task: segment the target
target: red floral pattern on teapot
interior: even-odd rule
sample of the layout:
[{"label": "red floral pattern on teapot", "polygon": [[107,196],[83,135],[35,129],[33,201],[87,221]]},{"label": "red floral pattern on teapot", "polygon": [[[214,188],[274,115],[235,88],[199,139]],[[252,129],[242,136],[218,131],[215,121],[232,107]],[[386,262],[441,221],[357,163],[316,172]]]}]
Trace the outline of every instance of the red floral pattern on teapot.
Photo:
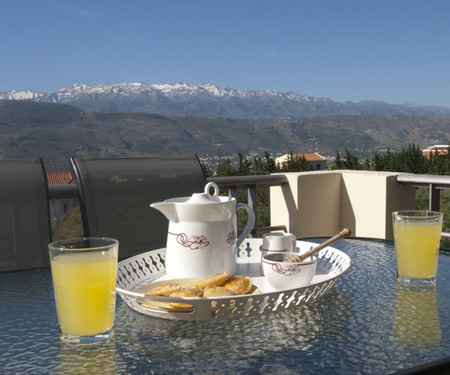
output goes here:
[{"label": "red floral pattern on teapot", "polygon": [[171,235],[175,235],[176,237],[177,243],[181,244],[183,246],[192,250],[200,250],[208,246],[210,243],[207,238],[203,235],[195,235],[188,238],[188,236],[184,233],[178,233],[180,234],[168,232]]}]

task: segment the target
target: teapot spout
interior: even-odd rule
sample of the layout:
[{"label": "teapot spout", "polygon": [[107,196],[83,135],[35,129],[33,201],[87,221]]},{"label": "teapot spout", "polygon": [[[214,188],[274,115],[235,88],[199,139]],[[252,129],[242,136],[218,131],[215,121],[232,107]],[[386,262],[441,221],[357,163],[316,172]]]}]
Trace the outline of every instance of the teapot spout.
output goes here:
[{"label": "teapot spout", "polygon": [[162,202],[155,202],[151,204],[150,203],[150,207],[154,208],[161,212],[161,213],[165,215],[168,220],[174,222],[179,222],[179,219],[175,205],[173,202],[166,202],[160,201]]}]

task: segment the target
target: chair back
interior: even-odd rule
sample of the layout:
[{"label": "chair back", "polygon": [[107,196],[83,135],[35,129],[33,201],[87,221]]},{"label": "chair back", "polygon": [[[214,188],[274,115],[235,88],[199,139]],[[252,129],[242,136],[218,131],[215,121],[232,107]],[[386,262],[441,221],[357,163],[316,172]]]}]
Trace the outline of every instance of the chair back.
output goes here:
[{"label": "chair back", "polygon": [[23,160],[0,160],[0,271],[4,271],[35,268],[48,267],[49,263],[48,245],[51,240],[51,232],[47,180],[41,157]]},{"label": "chair back", "polygon": [[72,166],[77,179],[80,199],[80,205],[85,236],[96,236],[111,237],[119,240],[119,255],[121,259],[166,246],[167,239],[168,221],[166,217],[158,211],[149,207],[151,203],[171,198],[189,196],[197,192],[203,192],[206,180],[203,170],[196,155],[186,157],[152,157],[130,158],[71,158]]}]

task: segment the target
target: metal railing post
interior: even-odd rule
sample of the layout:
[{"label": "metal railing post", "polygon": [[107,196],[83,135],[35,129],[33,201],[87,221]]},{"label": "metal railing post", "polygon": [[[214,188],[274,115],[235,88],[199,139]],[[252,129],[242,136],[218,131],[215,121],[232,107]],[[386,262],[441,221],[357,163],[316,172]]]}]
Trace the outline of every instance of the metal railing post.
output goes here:
[{"label": "metal railing post", "polygon": [[429,187],[429,210],[432,211],[439,211],[440,209],[440,190],[436,188],[435,184],[430,184]]},{"label": "metal railing post", "polygon": [[[238,188],[230,188],[229,190],[228,188],[228,193],[229,197],[234,198],[238,201]],[[238,216],[236,215],[234,215],[232,220],[233,222],[234,230],[237,235],[238,233]]]},{"label": "metal railing post", "polygon": [[248,187],[248,194],[247,192],[248,198],[248,205],[253,211],[255,215],[255,222],[252,231],[250,232],[250,236],[252,237],[256,237],[257,235],[258,221],[258,214],[257,210],[258,206],[257,187],[256,184]]}]

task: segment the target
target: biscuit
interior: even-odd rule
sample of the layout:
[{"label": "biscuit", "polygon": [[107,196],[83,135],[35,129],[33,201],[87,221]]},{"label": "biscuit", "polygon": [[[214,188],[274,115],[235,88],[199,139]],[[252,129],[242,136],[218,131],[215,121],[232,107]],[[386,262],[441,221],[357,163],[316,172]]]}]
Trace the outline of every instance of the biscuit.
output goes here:
[{"label": "biscuit", "polygon": [[203,297],[212,297],[227,296],[231,296],[235,294],[230,290],[224,287],[220,286],[207,286],[203,291]]},{"label": "biscuit", "polygon": [[234,275],[227,279],[223,286],[237,295],[246,294],[251,290],[252,286],[252,279],[249,277],[237,275]]},{"label": "biscuit", "polygon": [[[203,295],[203,290],[199,288],[191,287],[187,288],[183,288],[170,294],[170,297],[202,297]],[[194,307],[190,304],[171,302],[170,305],[173,308],[191,308]]]},{"label": "biscuit", "polygon": [[202,297],[203,295],[203,289],[195,287],[189,287],[187,288],[183,288],[174,292],[169,295],[172,297]]},{"label": "biscuit", "polygon": [[149,295],[155,295],[168,296],[172,294],[173,292],[181,290],[182,288],[179,284],[169,283],[157,287],[148,292]]},{"label": "biscuit", "polygon": [[198,288],[203,289],[207,286],[220,286],[225,283],[226,280],[229,275],[229,272],[224,272],[222,273],[218,273],[209,277],[205,278],[202,279],[196,282],[193,286]]}]

